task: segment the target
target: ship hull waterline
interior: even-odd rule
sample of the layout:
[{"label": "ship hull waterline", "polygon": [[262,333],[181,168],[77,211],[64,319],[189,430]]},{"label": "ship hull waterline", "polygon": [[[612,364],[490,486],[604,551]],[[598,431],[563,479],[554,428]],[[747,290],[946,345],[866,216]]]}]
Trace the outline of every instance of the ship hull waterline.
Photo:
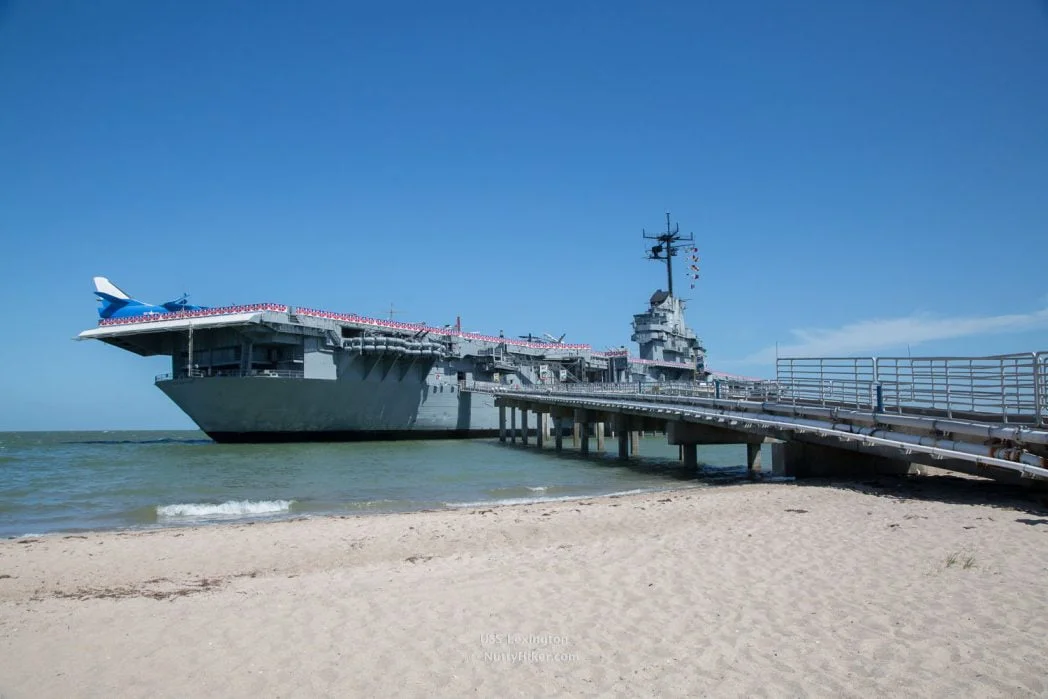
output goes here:
[{"label": "ship hull waterline", "polygon": [[462,393],[455,387],[444,385],[436,387],[423,383],[409,382],[252,377],[171,378],[155,384],[213,440],[224,443],[338,441],[364,441],[487,438],[499,435],[498,411],[491,396]]}]

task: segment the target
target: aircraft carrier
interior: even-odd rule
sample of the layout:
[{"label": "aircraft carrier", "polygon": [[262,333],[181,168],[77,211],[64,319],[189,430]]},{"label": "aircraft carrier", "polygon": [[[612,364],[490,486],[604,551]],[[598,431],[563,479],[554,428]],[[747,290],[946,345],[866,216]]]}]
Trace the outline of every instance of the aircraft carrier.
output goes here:
[{"label": "aircraft carrier", "polygon": [[94,339],[143,356],[170,355],[171,371],[156,377],[155,384],[216,442],[352,440],[491,436],[498,432],[498,413],[491,396],[461,390],[470,381],[494,382],[512,386],[582,382],[700,381],[706,379],[705,348],[684,320],[685,303],[673,291],[673,256],[691,252],[690,276],[697,277],[695,248],[671,226],[668,213],[666,232],[643,236],[656,243],[647,250],[647,258],[665,262],[668,288],[654,292],[645,311],[634,315],[632,340],[638,344],[637,356],[624,349],[597,352],[590,345],[565,343],[556,338],[490,336],[461,330],[461,323],[439,327],[271,303],[215,308],[192,306],[184,298],[156,306],[134,300],[102,276],[95,278],[95,292],[101,302],[98,327],[80,333],[79,339]]}]

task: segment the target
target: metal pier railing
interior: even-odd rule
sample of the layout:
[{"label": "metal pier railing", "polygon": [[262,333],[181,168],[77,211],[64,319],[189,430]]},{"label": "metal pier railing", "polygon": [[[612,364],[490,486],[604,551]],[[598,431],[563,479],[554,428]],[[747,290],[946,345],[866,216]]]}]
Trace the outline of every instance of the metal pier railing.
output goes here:
[{"label": "metal pier railing", "polygon": [[939,414],[950,418],[959,417],[1042,426],[1048,423],[1048,352],[1028,353],[975,357],[780,358],[776,365],[776,383],[779,390],[778,402],[796,405],[843,406],[889,413]]}]

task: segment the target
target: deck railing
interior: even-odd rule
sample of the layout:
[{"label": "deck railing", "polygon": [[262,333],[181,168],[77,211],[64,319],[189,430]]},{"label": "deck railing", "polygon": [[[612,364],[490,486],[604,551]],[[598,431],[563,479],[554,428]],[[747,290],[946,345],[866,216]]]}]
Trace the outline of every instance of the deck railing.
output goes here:
[{"label": "deck railing", "polygon": [[915,412],[941,413],[949,417],[986,417],[1005,422],[1041,425],[1048,423],[1048,352],[1029,353],[974,357],[781,358],[777,360],[776,373],[781,402],[804,405],[843,406],[894,413]]},{"label": "deck railing", "polygon": [[155,376],[155,383],[176,379],[195,378],[242,377],[281,378],[304,378],[304,370],[254,370],[246,371],[228,370],[212,371],[198,370],[159,374]]},{"label": "deck railing", "polygon": [[845,405],[856,408],[872,408],[877,404],[874,386],[876,382],[875,360],[871,358],[801,358],[779,359],[776,364],[776,380],[781,389],[780,399],[784,402],[794,404]]},{"label": "deck railing", "polygon": [[525,392],[594,395],[609,394],[647,396],[676,396],[702,398],[754,400],[765,400],[777,394],[777,389],[773,381],[754,381],[738,382],[717,380],[710,382],[665,381],[661,382],[603,382],[581,383],[515,384],[476,381],[460,381],[462,390],[509,394]]}]

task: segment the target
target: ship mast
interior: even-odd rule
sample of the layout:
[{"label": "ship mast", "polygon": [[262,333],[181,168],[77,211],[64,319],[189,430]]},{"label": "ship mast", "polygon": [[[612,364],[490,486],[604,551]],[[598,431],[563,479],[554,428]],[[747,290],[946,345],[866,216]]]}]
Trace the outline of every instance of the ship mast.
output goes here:
[{"label": "ship mast", "polygon": [[666,266],[669,296],[673,296],[672,256],[678,255],[679,243],[684,242],[693,242],[693,234],[689,234],[686,238],[679,234],[679,224],[671,228],[670,212],[666,212],[666,231],[656,235],[647,234],[642,228],[642,234],[645,239],[659,241],[647,251],[647,258],[653,260],[665,260]]}]

